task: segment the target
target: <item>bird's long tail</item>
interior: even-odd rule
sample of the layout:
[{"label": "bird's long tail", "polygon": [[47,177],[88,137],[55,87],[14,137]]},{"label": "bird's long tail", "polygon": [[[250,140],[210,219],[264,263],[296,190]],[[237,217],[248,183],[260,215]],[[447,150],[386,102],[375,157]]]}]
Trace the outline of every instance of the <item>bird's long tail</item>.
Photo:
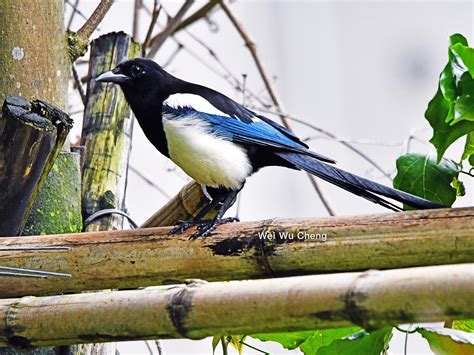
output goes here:
[{"label": "bird's long tail", "polygon": [[350,173],[331,165],[318,160],[311,156],[299,153],[284,151],[275,152],[279,157],[292,164],[296,167],[331,183],[359,196],[393,210],[398,211],[402,209],[389,201],[381,197],[382,196],[398,201],[418,209],[430,209],[447,207],[402,191],[388,187]]}]

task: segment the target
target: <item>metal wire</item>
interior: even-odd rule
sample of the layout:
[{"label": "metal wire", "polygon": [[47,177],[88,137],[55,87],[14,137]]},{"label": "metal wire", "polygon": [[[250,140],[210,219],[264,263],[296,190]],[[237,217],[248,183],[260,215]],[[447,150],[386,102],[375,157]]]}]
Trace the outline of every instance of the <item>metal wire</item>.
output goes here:
[{"label": "metal wire", "polygon": [[88,225],[89,225],[95,220],[107,215],[118,214],[126,218],[129,222],[131,226],[135,229],[139,228],[137,223],[132,219],[130,215],[129,215],[123,211],[116,209],[104,209],[96,212],[91,215],[84,221],[83,227],[84,231]]},{"label": "metal wire", "polygon": [[66,278],[70,278],[72,276],[69,274],[61,273],[35,270],[20,268],[0,266],[0,270],[6,270],[4,271],[0,271],[0,276],[17,277],[41,278],[56,277]]},{"label": "metal wire", "polygon": [[[0,277],[15,277],[34,278],[38,278],[45,279],[43,278],[54,277],[69,278],[72,276],[70,274],[60,273],[29,269],[12,267],[4,266],[0,266]],[[0,252],[11,251],[41,251],[64,250],[70,250],[70,247],[60,246],[41,246],[37,247],[22,247],[0,248]]]}]

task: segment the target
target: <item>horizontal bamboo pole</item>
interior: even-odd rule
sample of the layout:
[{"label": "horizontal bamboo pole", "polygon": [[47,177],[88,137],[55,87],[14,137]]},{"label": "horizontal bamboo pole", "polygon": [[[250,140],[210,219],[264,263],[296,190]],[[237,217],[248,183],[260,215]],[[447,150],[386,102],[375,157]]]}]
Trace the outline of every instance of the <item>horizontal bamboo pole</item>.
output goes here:
[{"label": "horizontal bamboo pole", "polygon": [[317,329],[356,325],[369,329],[391,324],[474,318],[474,264],[459,264],[380,271],[371,270],[364,272],[306,276],[282,278],[278,280],[253,280],[209,283],[201,282],[184,285],[162,286],[138,290],[112,291],[43,297],[30,297],[0,300],[0,346],[13,346],[27,349],[36,346],[61,345],[91,341],[97,342],[163,338],[188,338],[197,339],[212,335],[243,334]]},{"label": "horizontal bamboo pole", "polygon": [[[53,294],[70,291],[96,290],[108,288],[121,289],[183,282],[191,277],[212,281],[234,280],[334,272],[366,270],[370,268],[385,269],[418,266],[474,262],[474,208],[459,208],[395,213],[365,216],[345,217],[330,217],[318,219],[278,219],[256,222],[235,223],[219,226],[212,236],[189,241],[189,234],[168,236],[169,228],[153,228],[133,230],[40,236],[27,238],[0,238],[0,248],[10,247],[67,246],[71,250],[39,251],[0,251],[0,265],[61,272],[72,274],[71,279],[40,279],[36,280],[3,277],[0,281],[0,298]],[[327,234],[326,242],[319,239],[298,239],[298,231],[302,237],[306,234]],[[276,239],[272,240],[261,240],[258,235],[262,231]],[[283,232],[296,236],[293,240],[277,238]]]}]

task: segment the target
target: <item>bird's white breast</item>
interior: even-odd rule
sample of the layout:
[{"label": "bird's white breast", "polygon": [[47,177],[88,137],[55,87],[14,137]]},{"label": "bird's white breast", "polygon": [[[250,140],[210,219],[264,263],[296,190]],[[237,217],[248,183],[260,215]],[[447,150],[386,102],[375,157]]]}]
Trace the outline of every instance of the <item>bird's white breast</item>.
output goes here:
[{"label": "bird's white breast", "polygon": [[170,115],[163,114],[163,126],[166,136],[170,158],[183,170],[196,181],[211,187],[217,187],[221,186],[232,189],[239,189],[247,177],[251,172],[252,168],[245,151],[242,147],[209,132],[207,123],[198,118],[193,116],[176,118]]}]

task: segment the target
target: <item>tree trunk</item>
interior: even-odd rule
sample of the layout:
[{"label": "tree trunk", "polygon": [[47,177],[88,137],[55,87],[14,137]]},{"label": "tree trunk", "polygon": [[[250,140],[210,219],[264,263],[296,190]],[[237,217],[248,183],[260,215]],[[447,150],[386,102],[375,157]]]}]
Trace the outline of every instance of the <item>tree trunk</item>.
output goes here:
[{"label": "tree trunk", "polygon": [[16,95],[24,97],[28,100],[39,99],[49,102],[63,110],[67,110],[68,81],[71,63],[68,56],[64,25],[64,0],[35,1],[13,0],[1,0],[0,5],[0,103],[4,100],[6,96]]}]

